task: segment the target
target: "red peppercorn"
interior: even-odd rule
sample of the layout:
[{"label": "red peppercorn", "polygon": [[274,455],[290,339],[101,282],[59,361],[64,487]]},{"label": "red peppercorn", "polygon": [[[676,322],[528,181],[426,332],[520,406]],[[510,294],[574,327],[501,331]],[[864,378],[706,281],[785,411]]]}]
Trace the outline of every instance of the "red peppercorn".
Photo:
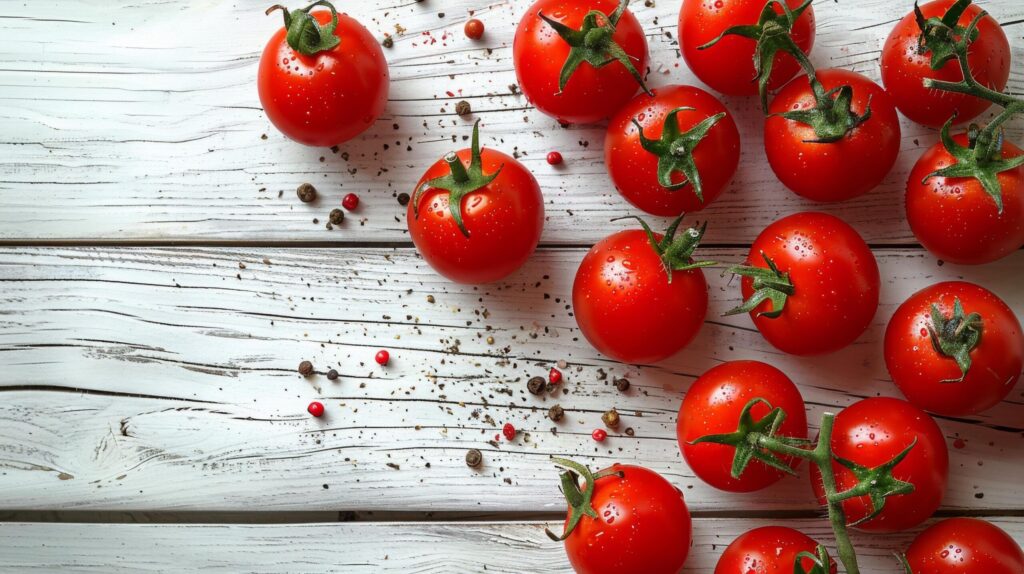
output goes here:
[{"label": "red peppercorn", "polygon": [[549,165],[557,165],[562,163],[563,159],[562,155],[556,151],[552,151],[547,154],[546,160]]},{"label": "red peppercorn", "polygon": [[562,380],[562,374],[559,370],[555,368],[551,368],[549,372],[549,382],[555,385],[560,384]]},{"label": "red peppercorn", "polygon": [[359,197],[353,193],[349,193],[344,197],[342,201],[342,205],[346,210],[350,211],[354,210],[358,207],[359,201]]},{"label": "red peppercorn", "polygon": [[465,35],[472,40],[478,40],[484,35],[484,25],[482,21],[474,18],[467,21],[464,28]]},{"label": "red peppercorn", "polygon": [[388,350],[381,350],[376,353],[375,357],[375,361],[380,365],[384,366],[388,364],[390,357]]},{"label": "red peppercorn", "polygon": [[592,439],[598,442],[603,442],[607,437],[607,432],[603,429],[597,429],[592,432]]},{"label": "red peppercorn", "polygon": [[308,405],[307,409],[310,414],[315,417],[321,417],[324,413],[325,410],[323,404],[317,401],[313,401]]},{"label": "red peppercorn", "polygon": [[502,429],[502,433],[506,439],[510,441],[514,440],[517,431],[514,426],[510,423],[505,423]]}]

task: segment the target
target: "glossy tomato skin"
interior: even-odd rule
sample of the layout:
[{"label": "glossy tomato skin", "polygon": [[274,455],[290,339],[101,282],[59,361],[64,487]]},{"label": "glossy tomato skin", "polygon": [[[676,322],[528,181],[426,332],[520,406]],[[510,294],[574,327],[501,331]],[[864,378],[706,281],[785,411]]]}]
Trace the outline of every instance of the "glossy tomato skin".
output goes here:
[{"label": "glossy tomato skin", "polygon": [[[713,574],[793,574],[798,553],[806,552],[816,554],[817,542],[795,529],[778,526],[766,526],[751,530],[738,537],[725,549],[716,566]],[[815,563],[807,558],[801,558],[801,565],[805,572],[811,570]],[[832,574],[836,574],[836,565],[833,560],[829,567]]]},{"label": "glossy tomato skin", "polygon": [[[730,446],[710,443],[690,444],[693,440],[707,435],[732,433],[737,430],[741,412],[748,402],[756,398],[766,399],[773,408],[781,408],[788,414],[778,431],[779,436],[807,438],[807,422],[804,402],[796,386],[786,375],[773,366],[757,361],[732,361],[714,367],[698,378],[686,393],[678,415],[677,436],[681,451],[688,465],[700,479],[718,489],[734,492],[750,492],[762,489],[782,479],[786,474],[754,459],[737,480],[730,475],[735,449]],[[752,407],[751,414],[755,420],[760,420],[770,412],[770,408],[762,403]],[[799,458],[785,459],[794,470],[801,463]]]},{"label": "glossy tomato skin", "polygon": [[[1003,212],[999,213],[996,203],[976,179],[933,177],[923,182],[925,177],[935,171],[953,164],[954,159],[939,141],[927,150],[916,163],[908,178],[906,193],[906,209],[908,222],[914,234],[924,247],[940,259],[951,263],[975,265],[991,262],[1002,258],[1024,246],[1024,165],[997,175],[1002,188]],[[1019,157],[1024,151],[1006,140],[1003,146],[1003,158]],[[952,137],[959,145],[967,145],[966,134],[958,134]]]},{"label": "glossy tomato skin", "polygon": [[600,518],[584,517],[564,542],[566,551],[574,570],[579,574],[622,574],[628,572],[641,572],[653,574],[675,574],[681,570],[691,547],[691,519],[682,494],[677,488],[657,473],[639,466],[615,464],[612,468],[624,473],[621,479],[613,476],[597,480],[591,505]]},{"label": "glossy tomato skin", "polygon": [[[654,98],[642,92],[615,114],[608,125],[605,146],[605,164],[616,189],[633,205],[650,214],[667,217],[701,210],[720,196],[736,171],[740,154],[739,133],[732,115],[714,96],[697,87],[677,85],[655,89]],[[639,121],[647,138],[654,141],[661,137],[666,116],[673,110],[680,107],[692,107],[696,110],[679,112],[676,117],[680,132],[684,133],[706,119],[719,113],[727,113],[711,129],[693,151],[694,160],[701,178],[703,202],[698,199],[691,184],[671,192],[658,182],[658,156],[643,149],[633,119]],[[687,179],[679,172],[673,172],[673,183],[681,183]]]},{"label": "glossy tomato skin", "polygon": [[1016,541],[1007,533],[998,527],[986,521],[973,518],[951,518],[932,525],[917,536],[905,554],[913,574],[1019,574],[1024,572],[1024,552]]},{"label": "glossy tomato skin", "polygon": [[[762,252],[774,261],[780,272],[789,273],[795,291],[788,299],[780,316],[771,319],[758,313],[774,310],[771,301],[762,302],[751,314],[754,324],[770,344],[787,353],[798,355],[815,355],[833,352],[849,345],[861,335],[871,323],[878,306],[880,278],[876,260],[865,242],[853,228],[835,216],[816,212],[803,212],[780,219],[766,228],[756,239],[747,258],[746,265],[767,268]],[[743,297],[746,301],[753,293],[753,279],[744,276],[741,283]]]},{"label": "glossy tomato skin", "polygon": [[[422,256],[438,273],[456,282],[472,284],[484,284],[504,278],[520,268],[534,251],[541,235],[544,217],[543,198],[538,184],[531,173],[514,158],[498,151],[485,148],[481,150],[483,173],[490,174],[501,168],[501,173],[490,184],[465,196],[462,201],[463,220],[470,235],[466,237],[457,226],[450,213],[447,190],[427,188],[419,199],[419,213],[417,218],[413,200],[407,206],[407,221],[411,237]],[[447,164],[442,158],[426,171],[414,189],[418,189],[424,182],[451,173]],[[469,166],[471,154],[469,148],[456,152],[464,165]]]},{"label": "glossy tomato skin", "polygon": [[[853,112],[864,114],[870,101],[871,117],[839,140],[832,143],[805,143],[818,137],[810,126],[775,115],[765,118],[764,146],[771,168],[785,186],[802,197],[819,202],[838,202],[862,195],[879,185],[894,165],[899,152],[901,131],[895,107],[889,95],[879,86],[863,75],[843,69],[826,69],[818,72],[818,77],[826,91],[846,85],[853,86]],[[807,76],[800,76],[786,85],[769,104],[769,113],[774,114],[813,107],[815,102]]]},{"label": "glossy tomato skin", "polygon": [[[308,56],[298,53],[288,45],[284,27],[277,31],[266,45],[259,64],[258,89],[261,102],[269,119],[286,136],[304,145],[328,147],[346,142],[368,129],[382,113],[388,98],[389,78],[388,67],[379,43],[360,23],[346,15],[339,13],[335,34],[341,42],[331,50]],[[311,13],[321,24],[331,22],[330,11],[320,10]]]},{"label": "glossy tomato skin", "polygon": [[[538,110],[566,124],[584,124],[597,122],[608,118],[634,95],[639,88],[638,83],[624,66],[617,62],[606,65],[598,69],[585,62],[581,64],[560,93],[558,79],[571,47],[545,22],[538,17],[539,12],[578,31],[588,11],[597,10],[607,15],[613,13],[621,0],[537,0],[525,13],[517,27],[513,43],[513,60],[519,86],[526,97]],[[632,59],[633,65],[641,75],[646,74],[648,55],[647,43],[642,28],[632,12],[627,9],[618,22],[613,39]]]},{"label": "glossy tomato skin", "polygon": [[[753,95],[759,93],[753,64],[756,42],[750,39],[733,35],[724,38],[715,45],[704,50],[697,48],[713,40],[726,29],[738,25],[751,25],[756,24],[765,5],[761,0],[684,0],[679,17],[680,48],[687,65],[699,79],[716,91],[730,95]],[[793,26],[792,37],[803,52],[810,53],[815,39],[815,19],[813,7],[808,7]],[[780,52],[774,59],[773,68],[768,88],[775,91],[798,72],[800,66],[792,56]],[[787,7],[794,9],[800,6],[802,0],[786,0]],[[776,5],[775,11],[781,14],[782,10]]]},{"label": "glossy tomato skin", "polygon": [[[886,364],[893,381],[911,403],[930,412],[950,416],[961,416],[979,413],[990,408],[1005,398],[1017,383],[1024,368],[1024,337],[1020,323],[1012,310],[994,293],[972,283],[953,281],[933,285],[915,293],[897,309],[886,330],[884,347]],[[950,383],[962,376],[955,359],[940,354],[933,344],[928,329],[931,324],[931,306],[936,303],[944,316],[951,317],[955,299],[960,299],[965,314],[980,313],[982,317],[982,337],[970,354],[972,365],[963,381]]]},{"label": "glossy tomato skin", "polygon": [[618,361],[637,364],[649,364],[665,359],[682,349],[696,336],[706,316],[708,299],[706,281],[701,270],[674,271],[671,283],[661,260],[642,230],[626,230],[611,235],[600,241],[586,254],[577,271],[573,287],[573,308],[577,322],[586,339],[601,353]]},{"label": "glossy tomato skin", "polygon": [[[840,412],[836,417],[831,444],[835,455],[870,468],[878,467],[894,458],[917,438],[917,444],[893,470],[893,477],[912,483],[916,489],[911,493],[889,497],[881,514],[857,526],[861,530],[876,532],[895,532],[915,527],[932,515],[939,506],[945,491],[948,478],[948,450],[942,433],[937,424],[924,411],[901,399],[878,397],[859,401]],[[869,515],[871,506],[867,496],[844,500],[843,507],[849,524]],[[843,492],[857,484],[853,473],[838,463],[833,462],[838,491]],[[811,473],[812,486],[820,504],[825,503],[820,471],[812,464]]]},{"label": "glossy tomato skin", "polygon": [[[918,43],[921,32],[912,10],[895,27],[888,37],[882,50],[881,67],[882,80],[900,112],[913,122],[938,128],[956,113],[958,122],[965,122],[978,116],[990,106],[990,102],[973,96],[926,88],[922,81],[927,78],[951,82],[961,82],[963,78],[958,61],[954,58],[937,70],[932,70],[930,65],[931,53],[918,54]],[[1010,47],[1006,36],[998,22],[990,16],[985,16],[978,24],[979,35],[968,49],[968,62],[973,75],[980,83],[999,92],[1005,89],[1009,77],[1011,62]],[[925,18],[942,17],[957,0],[937,0],[919,6]],[[961,16],[958,25],[965,27],[983,10],[977,4],[971,4]]]}]

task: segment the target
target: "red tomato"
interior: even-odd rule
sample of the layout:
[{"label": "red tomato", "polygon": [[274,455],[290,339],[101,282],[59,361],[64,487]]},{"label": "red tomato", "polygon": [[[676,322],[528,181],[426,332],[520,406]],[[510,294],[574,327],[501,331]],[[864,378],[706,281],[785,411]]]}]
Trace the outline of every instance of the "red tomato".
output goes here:
[{"label": "red tomato", "polygon": [[908,549],[906,557],[913,574],[1019,574],[1024,572],[1024,553],[1018,543],[1005,531],[986,521],[973,518],[953,518],[936,523],[918,535]]},{"label": "red tomato", "polygon": [[[698,211],[714,201],[722,192],[731,179],[739,163],[739,134],[732,116],[716,98],[699,88],[688,86],[667,86],[654,91],[655,95],[640,94],[620,110],[609,123],[605,145],[605,164],[617,189],[629,202],[648,213],[660,216],[677,216],[685,212]],[[662,140],[667,117],[675,110],[683,107],[695,108],[677,112],[674,118],[678,131]],[[703,200],[699,198],[694,185],[684,173],[692,165],[697,171]],[[659,167],[663,167],[670,176],[670,186],[683,186],[671,191],[659,177]],[[646,150],[640,137],[641,131],[651,146],[660,146],[662,155]],[[671,149],[681,149],[689,152],[682,156],[674,156]],[[724,114],[719,120],[708,120],[719,114]],[[713,121],[713,125],[707,130],[707,124]]]},{"label": "red tomato", "polygon": [[[892,379],[909,401],[928,411],[949,416],[961,416],[979,413],[997,404],[1008,395],[1020,377],[1024,364],[1024,337],[1020,323],[1011,309],[992,292],[971,283],[955,281],[937,284],[918,291],[899,307],[890,321],[885,336],[885,361]],[[946,341],[962,350],[970,365],[965,376],[953,355],[943,354],[935,340]],[[944,319],[953,319],[944,330],[933,322],[932,305],[937,306]],[[961,319],[954,318],[955,300],[962,304]],[[961,336],[954,334],[960,328]]]},{"label": "red tomato", "polygon": [[[914,492],[889,497],[879,515],[857,526],[864,531],[891,532],[913,528],[931,516],[939,506],[945,491],[948,477],[948,452],[942,432],[929,415],[906,401],[893,398],[879,397],[861,400],[841,411],[836,417],[831,443],[834,455],[869,468],[876,468],[890,461],[907,448],[916,437],[917,442],[902,461],[892,469],[894,478],[914,484]],[[849,525],[869,515],[872,507],[868,496],[850,498],[842,503]],[[832,465],[838,489],[841,493],[856,485],[857,481],[852,471],[834,461]],[[810,474],[812,486],[820,504],[825,503],[820,471],[812,465]]]},{"label": "red tomato", "polygon": [[[329,49],[305,56],[286,41],[287,28],[279,29],[266,45],[259,63],[258,88],[261,103],[269,119],[286,136],[305,145],[330,147],[352,139],[370,127],[383,111],[388,97],[389,71],[381,48],[374,36],[355,20],[341,13],[334,34],[340,42]],[[309,14],[324,26],[331,22],[331,12],[321,10]],[[301,23],[303,11],[294,10],[289,12],[295,27]]]},{"label": "red tomato", "polygon": [[[797,530],[779,526],[767,526],[751,530],[735,539],[725,550],[717,563],[714,574],[793,574],[798,554],[805,552],[816,555],[817,542]],[[801,564],[804,572],[811,571],[815,564],[809,558],[801,558]],[[836,565],[833,560],[830,565],[831,574],[836,574]]]},{"label": "red tomato", "polygon": [[[747,258],[746,265],[763,269],[768,268],[764,255],[772,260],[781,274],[788,274],[793,293],[787,297],[779,315],[771,317],[778,309],[769,298],[750,311],[754,324],[769,343],[782,351],[797,355],[812,355],[833,352],[850,344],[866,330],[873,318],[878,306],[880,279],[876,260],[867,245],[853,228],[835,216],[814,212],[803,212],[780,219],[765,229],[756,239]],[[741,284],[744,300],[748,302],[755,293],[753,278],[744,276]]]},{"label": "red tomato", "polygon": [[[652,246],[643,230],[626,230],[611,235],[600,241],[586,254],[577,271],[573,287],[573,308],[577,322],[586,339],[601,353],[618,361],[644,364],[660,361],[678,352],[696,336],[706,315],[708,298],[706,281],[701,269],[673,270],[670,277],[661,256]],[[660,242],[664,237],[655,233],[656,240]],[[688,229],[685,234],[698,233]]]},{"label": "red tomato", "polygon": [[[769,115],[765,121],[764,145],[771,168],[783,184],[802,197],[821,202],[837,202],[862,195],[880,184],[895,163],[899,152],[901,132],[898,117],[892,100],[882,88],[863,75],[842,69],[829,69],[816,72],[824,89],[831,90],[846,85],[853,87],[852,112],[862,116],[870,103],[871,117],[838,140],[831,143],[817,143],[815,130],[808,125],[776,115]],[[769,112],[775,114],[814,107],[815,101],[807,76],[800,76],[785,86],[770,103]]]},{"label": "red tomato", "polygon": [[[1003,209],[1001,214],[993,197],[988,194],[978,180],[973,178],[949,178],[937,176],[924,180],[930,173],[953,164],[955,160],[940,141],[926,151],[916,163],[908,178],[906,196],[907,219],[914,234],[924,247],[942,260],[960,264],[983,264],[1000,259],[1024,246],[1024,165],[999,173],[998,180],[1001,186]],[[1018,157],[1024,152],[1012,143],[1004,140],[1002,158]],[[954,135],[952,140],[960,145],[967,145],[968,140],[966,134]]]},{"label": "red tomato", "polygon": [[[919,52],[921,32],[913,10],[895,25],[882,49],[881,72],[883,83],[898,109],[911,121],[938,128],[956,113],[958,122],[965,122],[978,116],[990,106],[991,102],[973,96],[926,88],[922,81],[927,78],[957,83],[964,79],[956,57],[950,60],[937,70],[931,68],[932,51]],[[982,84],[1000,93],[1005,89],[1010,72],[1011,56],[1008,40],[999,23],[989,15],[978,22],[978,36],[970,45],[967,58],[972,75]],[[958,0],[937,0],[919,6],[924,18],[941,18]],[[974,4],[968,6],[958,20],[958,26],[965,28],[983,9]]]},{"label": "red tomato", "polygon": [[584,516],[564,542],[567,555],[575,571],[580,574],[620,574],[631,572],[675,574],[682,569],[691,545],[691,519],[681,491],[657,473],[639,466],[614,464],[609,470],[622,472],[622,477],[612,476],[596,479],[591,506],[599,518]]},{"label": "red tomato", "polygon": [[[608,15],[613,15],[620,4],[620,0],[537,0],[526,12],[517,27],[513,44],[513,61],[519,85],[528,100],[540,111],[564,123],[583,124],[596,122],[608,118],[631,98],[638,90],[638,82],[627,67],[617,60],[596,68],[585,60],[575,69],[564,88],[560,90],[560,77],[572,48],[540,14],[574,30],[581,30],[586,15],[592,11],[598,11],[605,15],[596,24],[608,24]],[[645,35],[638,21],[630,11],[626,10],[616,24],[610,39],[627,53],[634,69],[640,74],[646,73],[648,53]],[[600,61],[607,61],[609,55],[605,52],[598,56]]]},{"label": "red tomato", "polygon": [[[756,40],[734,35],[724,37],[714,45],[702,50],[698,48],[712,41],[728,28],[757,24],[766,3],[762,0],[684,0],[679,16],[679,32],[681,53],[688,66],[699,79],[718,92],[731,95],[753,95],[758,93],[754,63]],[[811,51],[815,37],[815,19],[813,7],[808,7],[794,24],[791,35],[797,45],[805,54]],[[774,57],[768,86],[771,91],[777,89],[797,73],[799,65],[791,55],[781,52]],[[804,0],[785,0],[789,9],[797,9]],[[780,6],[773,6],[776,13],[783,14]]]},{"label": "red tomato", "polygon": [[[543,198],[538,184],[531,173],[514,158],[498,151],[484,148],[479,155],[484,179],[495,176],[490,182],[462,197],[457,206],[450,203],[450,191],[430,183],[453,172],[446,159],[439,160],[424,173],[414,189],[423,191],[419,198],[414,194],[408,205],[407,221],[411,237],[422,256],[438,273],[456,282],[478,284],[496,281],[518,270],[534,251],[540,239],[544,218]],[[472,175],[472,148],[457,151],[457,165],[462,165]],[[452,210],[461,211],[465,230],[460,229]],[[477,132],[474,126],[474,148],[477,142]]]},{"label": "red tomato", "polygon": [[[677,437],[684,458],[697,477],[716,488],[733,492],[749,492],[763,489],[783,478],[786,474],[754,458],[738,479],[731,477],[731,468],[736,449],[728,445],[712,443],[689,444],[702,436],[731,433],[737,430],[742,409],[754,398],[763,398],[774,408],[782,408],[787,415],[779,429],[778,435],[801,438],[807,438],[807,423],[804,402],[796,386],[784,373],[772,366],[758,361],[735,361],[722,364],[707,371],[695,381],[686,394],[679,411],[677,426]],[[770,413],[768,405],[758,403],[749,412],[758,422]],[[782,458],[794,470],[802,460],[798,458]]]}]

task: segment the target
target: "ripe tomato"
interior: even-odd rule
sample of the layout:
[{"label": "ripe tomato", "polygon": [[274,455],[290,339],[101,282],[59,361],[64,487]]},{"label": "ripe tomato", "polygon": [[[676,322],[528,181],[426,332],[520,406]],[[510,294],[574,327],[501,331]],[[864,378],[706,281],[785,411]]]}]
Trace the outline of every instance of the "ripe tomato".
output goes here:
[{"label": "ripe tomato", "polygon": [[[669,357],[683,348],[696,336],[706,315],[708,299],[706,281],[700,267],[711,262],[693,262],[691,256],[704,232],[690,229],[675,237],[677,219],[666,235],[652,234],[644,223],[644,230],[626,230],[611,235],[600,241],[586,254],[577,271],[573,287],[573,310],[582,334],[602,354],[619,361],[631,363],[653,363]],[[674,246],[666,251],[667,243]]]},{"label": "ripe tomato", "polygon": [[913,574],[1019,574],[1024,572],[1024,552],[1019,545],[1008,533],[987,521],[973,518],[953,518],[936,523],[919,534],[914,540],[906,552],[906,558]]},{"label": "ripe tomato", "polygon": [[[766,4],[763,0],[684,0],[679,16],[679,38],[682,55],[688,66],[699,79],[718,92],[731,95],[753,95],[759,92],[754,65],[756,41],[734,35],[726,36],[712,46],[702,50],[699,48],[712,41],[728,28],[756,24]],[[791,35],[797,46],[806,54],[810,53],[815,39],[815,19],[813,7],[808,7],[794,23]],[[768,88],[775,91],[798,72],[800,66],[791,55],[781,52],[774,57]],[[788,8],[796,10],[804,0],[785,0]],[[782,8],[772,5],[777,14],[782,14]]]},{"label": "ripe tomato", "polygon": [[[681,491],[660,475],[648,469],[637,466],[616,464],[594,475],[609,474],[594,481],[590,511],[597,514],[593,516],[583,515],[564,540],[565,550],[575,571],[580,574],[622,574],[626,572],[642,572],[654,574],[674,574],[681,571],[691,546],[691,519]],[[572,508],[566,522],[566,530],[571,525]]]},{"label": "ripe tomato", "polygon": [[[644,32],[634,15],[628,10],[623,11],[617,22],[610,21],[629,0],[586,0],[537,0],[526,12],[517,27],[513,43],[513,62],[518,82],[525,96],[540,111],[565,123],[582,124],[596,122],[608,118],[635,94],[647,67],[648,51]],[[591,32],[586,35],[589,48],[582,43],[582,35],[577,46],[572,46],[551,23],[544,20],[541,15],[568,29],[579,31],[589,28]],[[610,50],[629,56],[617,60]],[[612,47],[622,48],[620,53]]]},{"label": "ripe tomato", "polygon": [[[714,443],[689,444],[702,436],[731,433],[737,430],[743,408],[754,398],[764,398],[772,408],[781,408],[787,415],[776,435],[802,438],[807,438],[807,423],[804,402],[796,386],[786,375],[773,366],[757,361],[732,361],[714,367],[699,377],[687,391],[679,411],[677,426],[677,435],[681,451],[688,465],[700,479],[716,488],[733,492],[749,492],[763,489],[783,478],[786,474],[754,458],[738,479],[731,477],[731,467],[736,451],[733,446]],[[760,421],[772,410],[765,404],[759,402],[749,411],[755,421]],[[794,470],[802,461],[798,458],[781,458]]]},{"label": "ripe tomato", "polygon": [[[895,105],[908,119],[928,126],[939,127],[956,113],[958,122],[965,122],[978,116],[990,106],[991,102],[969,95],[926,88],[922,81],[927,78],[951,82],[958,82],[964,80],[959,63],[955,57],[946,61],[937,71],[931,68],[934,50],[921,50],[922,30],[913,11],[897,23],[884,44],[881,61],[882,80]],[[990,16],[986,16],[977,24],[978,36],[970,45],[967,58],[972,75],[982,84],[1001,93],[1006,86],[1010,71],[1011,55],[1008,40],[999,23]],[[919,6],[924,19],[942,18],[958,0],[937,0]],[[973,3],[964,10],[957,22],[960,34],[983,9]]]},{"label": "ripe tomato", "polygon": [[[743,277],[741,285],[745,303],[727,314],[749,311],[755,325],[769,343],[782,351],[797,355],[825,354],[846,347],[861,335],[871,323],[878,306],[880,279],[876,260],[867,245],[853,228],[835,216],[814,212],[803,212],[780,219],[766,228],[754,242],[744,267],[731,269]],[[770,269],[765,257],[772,261],[778,273]]]},{"label": "ripe tomato", "polygon": [[[942,260],[960,264],[983,264],[1000,259],[1024,246],[1024,165],[999,173],[1003,209],[1001,214],[996,202],[977,179],[935,176],[925,180],[931,173],[956,163],[954,158],[940,141],[927,150],[916,163],[908,178],[906,194],[907,219],[914,234],[925,248]],[[1024,151],[1008,141],[1003,141],[1002,158],[1019,157]],[[952,137],[957,145],[967,145],[968,139],[964,133]]]},{"label": "ripe tomato", "polygon": [[[913,528],[932,515],[939,506],[945,491],[948,477],[948,452],[942,432],[929,415],[906,401],[894,398],[878,397],[859,401],[841,411],[835,419],[831,444],[834,455],[869,468],[879,467],[893,459],[907,448],[916,438],[917,442],[902,461],[892,469],[893,478],[913,484],[913,492],[889,497],[879,515],[857,526],[862,530],[878,532],[893,532]],[[846,500],[842,504],[849,525],[871,514],[872,505],[867,495]],[[832,465],[839,493],[856,485],[857,481],[852,471],[833,460]],[[810,474],[813,489],[821,504],[825,503],[821,474],[817,467],[812,465]]]},{"label": "ripe tomato", "polygon": [[498,151],[479,148],[478,123],[474,126],[472,147],[449,154],[431,166],[420,179],[408,207],[407,221],[411,237],[422,256],[437,272],[456,282],[478,284],[496,281],[507,276],[521,267],[535,249],[540,239],[544,218],[543,200],[539,186],[532,174],[514,158]]},{"label": "ripe tomato", "polygon": [[[871,116],[836,142],[818,144],[815,130],[808,125],[776,115],[770,115],[765,120],[764,146],[771,168],[784,185],[802,197],[821,202],[837,202],[862,195],[880,184],[896,161],[900,147],[900,125],[893,101],[882,88],[863,75],[842,68],[817,71],[817,77],[827,91],[847,85],[853,87],[852,112],[862,116],[870,104]],[[815,99],[807,77],[800,76],[789,83],[778,93],[769,106],[770,114],[810,109],[815,106]]]},{"label": "ripe tomato", "polygon": [[[960,416],[979,413],[995,405],[1008,395],[1020,377],[1024,364],[1024,337],[1020,323],[1012,310],[992,292],[971,283],[955,281],[936,284],[918,291],[899,307],[890,321],[885,336],[885,361],[892,379],[909,401],[921,408],[941,415]],[[933,306],[939,311],[941,323],[936,325]],[[957,301],[962,306],[959,315],[954,311]]]},{"label": "ripe tomato", "polygon": [[[337,14],[337,27],[330,31],[334,8],[329,3],[323,2],[331,10],[308,13],[303,10],[285,11],[285,27],[277,31],[267,44],[260,59],[258,75],[258,90],[261,103],[270,121],[286,136],[304,145],[329,147],[350,140],[370,127],[383,111],[388,97],[389,77],[388,67],[379,43],[360,23],[344,14]],[[297,37],[293,45],[287,38],[290,34]]]},{"label": "ripe tomato", "polygon": [[[717,563],[714,574],[793,574],[798,554],[805,552],[815,555],[818,543],[804,534],[791,528],[776,526],[767,526],[751,530],[735,539],[725,550]],[[812,560],[805,557],[801,559],[802,572],[809,572],[815,565]],[[830,572],[836,574],[836,563],[830,560]]]},{"label": "ripe tomato", "polygon": [[[732,116],[716,98],[699,88],[688,86],[667,86],[654,91],[654,96],[641,93],[615,114],[608,126],[605,144],[605,164],[617,189],[630,203],[649,213],[660,216],[673,216],[702,209],[718,197],[731,179],[739,163],[739,134]],[[665,125],[670,126],[668,135],[664,130]]]}]

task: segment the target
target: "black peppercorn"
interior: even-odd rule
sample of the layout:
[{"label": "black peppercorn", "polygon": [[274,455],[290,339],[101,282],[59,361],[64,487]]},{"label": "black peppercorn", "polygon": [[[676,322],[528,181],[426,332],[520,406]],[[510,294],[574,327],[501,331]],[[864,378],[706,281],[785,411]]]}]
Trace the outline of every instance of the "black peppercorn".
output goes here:
[{"label": "black peppercorn", "polygon": [[329,380],[333,381],[338,379],[339,377],[339,373],[334,369],[330,369],[326,375]]},{"label": "black peppercorn", "polygon": [[313,364],[309,361],[303,361],[299,364],[298,371],[303,376],[307,377],[314,374],[315,370]]},{"label": "black peppercorn", "polygon": [[542,394],[545,390],[546,386],[546,381],[540,376],[529,379],[527,386],[529,392],[534,395],[538,395]]},{"label": "black peppercorn", "polygon": [[315,187],[308,183],[302,183],[297,189],[297,195],[302,202],[307,203],[314,201],[318,195]]},{"label": "black peppercorn", "polygon": [[390,36],[386,36],[382,42],[383,47],[388,48],[389,48],[393,47],[394,43],[393,38]]},{"label": "black peppercorn", "polygon": [[482,463],[483,458],[480,450],[476,449],[471,449],[466,452],[465,461],[467,466],[473,468],[479,467]]},{"label": "black peppercorn", "polygon": [[564,409],[559,405],[555,405],[550,407],[548,411],[548,416],[551,420],[556,422],[561,420],[564,416]]},{"label": "black peppercorn", "polygon": [[329,219],[331,224],[335,225],[339,225],[343,222],[344,218],[344,212],[340,209],[336,208],[331,210],[329,214]]},{"label": "black peppercorn", "polygon": [[465,100],[460,100],[456,105],[455,112],[460,116],[468,116],[471,112],[471,106],[469,102]]},{"label": "black peppercorn", "polygon": [[623,392],[627,391],[630,387],[630,381],[625,378],[617,378],[612,382],[618,391]]},{"label": "black peppercorn", "polygon": [[397,198],[398,203],[402,206],[406,206],[409,202],[410,198],[409,194],[403,192],[398,195]]}]

